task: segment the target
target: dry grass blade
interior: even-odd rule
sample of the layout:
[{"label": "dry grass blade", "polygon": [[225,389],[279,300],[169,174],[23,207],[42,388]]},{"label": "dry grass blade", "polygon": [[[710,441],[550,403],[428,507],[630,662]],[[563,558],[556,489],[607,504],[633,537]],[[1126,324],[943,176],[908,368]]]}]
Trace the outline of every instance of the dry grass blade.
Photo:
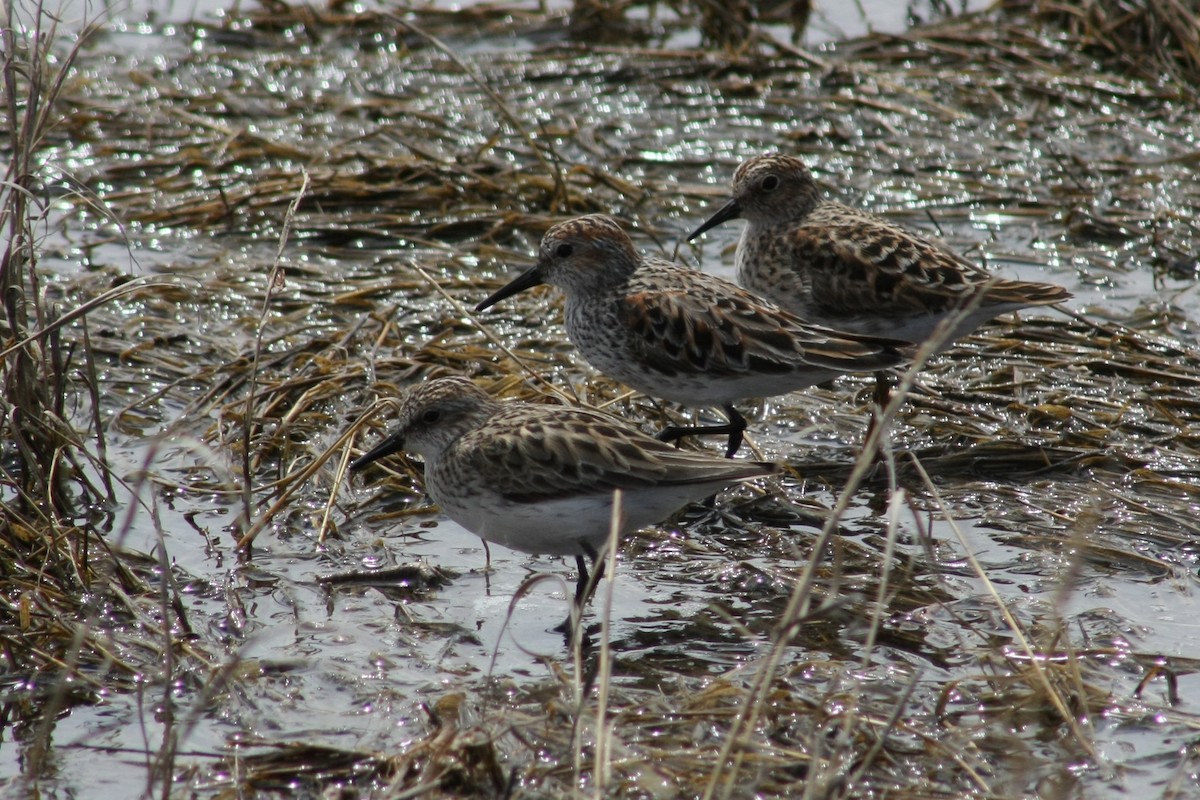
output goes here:
[{"label": "dry grass blade", "polygon": [[[789,597],[788,604],[773,633],[771,649],[760,666],[739,717],[722,746],[721,755],[710,775],[704,798],[710,800],[719,789],[724,797],[730,796],[736,784],[744,753],[752,749],[741,742],[755,729],[766,704],[769,690],[782,662],[784,653],[797,633],[800,625],[810,616],[818,565],[855,493],[877,466],[876,455],[882,455],[889,468],[887,473],[893,493],[896,489],[894,460],[885,438],[907,396],[912,390],[918,374],[949,335],[957,319],[966,317],[983,296],[979,292],[973,304],[967,304],[954,315],[943,320],[930,338],[921,344],[903,374],[886,407],[874,409],[875,421],[850,474],[813,548],[813,553]],[[724,772],[725,778],[723,785],[720,780]]]},{"label": "dry grass blade", "polygon": [[600,643],[595,682],[597,688],[593,742],[594,752],[592,770],[593,795],[597,798],[607,796],[613,786],[614,732],[614,723],[610,716],[610,700],[614,691],[613,682],[613,653],[612,633],[613,589],[617,566],[616,555],[620,545],[620,531],[624,493],[618,489],[613,492],[611,520],[608,540],[601,554],[605,564],[605,590],[602,595]]},{"label": "dry grass blade", "polygon": [[338,470],[337,483],[342,483],[346,478],[345,466],[348,462],[349,444],[358,432],[379,410],[393,407],[391,401],[385,399],[362,415],[357,422],[339,436],[330,448],[295,473],[288,474],[277,484],[267,487],[273,490],[282,489],[268,508],[258,515],[237,541],[238,550],[244,550],[250,547],[256,538],[275,518],[280,512],[289,506],[296,494],[302,490],[306,482],[319,472],[333,455],[345,447]]},{"label": "dry grass blade", "polygon": [[1035,682],[1049,700],[1064,724],[1071,730],[1075,742],[1097,766],[1108,769],[1107,763],[1094,748],[1091,734],[1070,707],[1067,700],[1056,686],[1052,684],[1042,666],[1040,651],[1033,646],[1022,626],[1013,615],[989,578],[986,571],[976,558],[969,545],[941,498],[936,486],[917,461],[917,466],[928,489],[963,547],[966,558],[977,576],[983,583],[996,606],[1000,611],[1028,661]]},{"label": "dry grass blade", "polygon": [[438,281],[413,263],[413,269],[430,283],[442,298],[452,306],[457,313],[472,320],[483,332],[490,342],[517,365],[529,378],[540,386],[547,389],[565,403],[581,404],[580,398],[573,392],[568,396],[552,384],[545,380],[540,373],[528,364],[528,362],[510,348],[486,325],[481,322],[475,313],[447,292]]},{"label": "dry grass blade", "polygon": [[[297,208],[305,196],[309,182],[308,174],[304,171],[301,184],[284,217],[275,258],[267,283],[267,288],[259,318],[258,332],[251,358],[249,377],[249,390],[245,401],[243,421],[242,472],[242,519],[238,527],[245,529],[254,525],[253,508],[251,460],[253,432],[256,424],[254,415],[263,340],[261,332],[269,310],[273,293],[283,287],[284,275],[282,265],[282,256],[292,230]],[[240,539],[248,545],[253,539],[247,531]]]}]

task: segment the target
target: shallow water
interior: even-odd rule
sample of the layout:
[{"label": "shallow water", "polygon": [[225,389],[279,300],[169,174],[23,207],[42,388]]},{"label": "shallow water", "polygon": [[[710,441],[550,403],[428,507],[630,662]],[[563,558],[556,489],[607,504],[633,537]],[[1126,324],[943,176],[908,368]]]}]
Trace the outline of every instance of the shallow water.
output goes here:
[{"label": "shallow water", "polygon": [[[361,478],[339,486],[328,464],[257,539],[249,561],[236,552],[236,393],[188,417],[189,402],[238,374],[227,366],[250,350],[276,249],[278,204],[219,225],[201,224],[197,205],[220,183],[223,199],[253,183],[255,165],[218,168],[215,161],[183,174],[178,190],[121,206],[143,216],[129,251],[104,239],[111,229],[85,212],[66,216],[63,249],[43,259],[65,301],[85,295],[115,275],[165,274],[180,282],[178,292],[132,298],[95,315],[115,404],[131,406],[114,427],[109,452],[119,474],[133,474],[151,454],[153,470],[179,486],[155,486],[162,537],[144,513],[112,538],[130,552],[165,552],[186,582],[186,609],[201,655],[180,669],[171,693],[191,727],[180,743],[175,786],[209,797],[232,786],[216,760],[301,743],[358,751],[403,754],[431,736],[433,712],[448,695],[467,694],[462,719],[497,731],[532,707],[561,705],[573,665],[552,625],[565,614],[571,564],[493,548],[489,570],[479,540],[453,523],[423,514],[392,522],[377,515],[421,500]],[[885,574],[887,486],[874,483],[858,493],[843,520],[827,591],[848,609],[805,627],[788,651],[780,682],[821,709],[829,697],[898,698],[913,679],[913,720],[931,712],[946,685],[961,685],[947,712],[967,731],[1003,693],[987,679],[1021,662],[1019,647],[965,554],[978,558],[1011,614],[1031,629],[1062,626],[1090,681],[1113,697],[1091,724],[1091,740],[1120,781],[1087,766],[1076,769],[1076,796],[1163,795],[1196,764],[1177,755],[1197,721],[1196,532],[1179,524],[1196,506],[1194,449],[1155,406],[1178,398],[1154,380],[1088,385],[1078,369],[1007,342],[998,336],[973,340],[939,360],[922,379],[933,399],[960,404],[947,412],[919,394],[894,434],[900,442],[933,455],[992,437],[1064,446],[1092,441],[1093,460],[1042,480],[992,466],[930,468],[954,520],[932,513],[936,503],[918,481],[901,480],[912,498],[899,517],[896,552],[919,567],[895,582],[881,644],[870,646],[866,618]],[[1115,242],[1072,235],[1047,198],[1063,178],[1035,135],[993,146],[994,132],[948,123],[942,140],[880,135],[913,115],[854,104],[791,116],[797,97],[825,98],[827,76],[786,72],[747,96],[705,76],[616,86],[622,57],[566,55],[523,67],[503,56],[494,65],[478,42],[471,50],[510,99],[542,123],[591,126],[594,138],[562,136],[558,145],[584,164],[620,160],[619,176],[657,188],[650,202],[590,184],[580,195],[640,222],[639,246],[670,249],[718,197],[736,161],[768,146],[828,137],[817,175],[835,194],[927,231],[936,228],[952,246],[979,254],[1002,276],[1056,281],[1070,288],[1081,311],[1189,341],[1197,318],[1194,283],[1150,271],[1144,238]],[[704,692],[755,673],[816,534],[811,514],[834,506],[865,427],[863,379],[772,401],[756,418],[753,437],[769,457],[820,466],[753,501],[747,490],[722,497],[724,516],[700,507],[625,544],[612,591],[614,686],[628,704],[683,716]],[[301,408],[307,426],[272,446],[254,480],[259,486],[332,446],[374,394],[408,382],[412,363],[442,365],[438,351],[490,346],[412,271],[413,259],[465,304],[525,262],[532,233],[450,235],[457,209],[364,200],[360,205],[332,192],[301,218],[266,325],[268,354],[311,353],[281,362],[284,377],[319,376],[338,347],[363,366],[337,395]],[[334,37],[300,49],[302,69],[265,47],[214,43],[211,33],[124,28],[90,50],[83,67],[99,108],[147,92],[146,130],[164,134],[157,110],[171,107],[180,128],[207,119],[184,144],[207,156],[236,145],[229,118],[274,141],[332,154],[351,141],[364,162],[383,163],[413,122],[342,102],[343,95],[404,101],[403,112],[431,126],[426,146],[454,157],[487,152],[489,128],[514,163],[531,160],[485,105],[464,109],[447,98],[477,92],[466,82],[426,71],[437,59],[415,48],[404,72],[380,52]],[[116,692],[72,709],[56,726],[54,768],[40,778],[47,794],[129,797],[146,787],[146,757],[162,740],[161,687],[148,671],[145,697]],[[616,395],[562,345],[553,304],[543,297],[484,319],[506,342],[538,358],[552,380],[598,402]],[[983,754],[1027,752],[1028,764],[996,764],[997,795],[1018,796],[1072,774],[1060,731],[1038,724],[1045,710],[1014,712],[1012,731],[981,724],[979,739],[1013,737]],[[157,186],[162,173],[128,130],[97,114],[98,141],[64,143],[59,153],[114,201],[127,187]],[[326,584],[325,576],[411,563],[433,565],[450,577],[439,589]],[[1080,132],[1062,122],[1060,140],[1099,154],[1127,143],[1139,153],[1155,154],[1159,136],[1118,122]],[[726,276],[737,226],[723,226],[681,256]],[[1166,705],[1162,679],[1133,697],[1148,662],[1177,656],[1179,705]],[[1167,191],[1183,170],[1150,181],[1148,204],[1182,216],[1195,206]],[[255,85],[268,87],[259,108],[217,109],[211,97]],[[559,757],[551,746],[532,755],[509,743],[508,758],[528,769]],[[502,201],[530,213],[546,213],[523,184]],[[1056,403],[1069,405],[1082,420],[1066,432],[1048,422]],[[20,747],[0,746],[0,776],[20,775]],[[505,616],[523,581],[539,572],[567,580],[540,583]],[[401,326],[399,336],[359,328],[370,311]],[[297,115],[289,79],[313,90],[312,107]],[[207,698],[205,683],[223,667],[240,678]],[[296,793],[315,796],[335,782],[306,782],[284,773]],[[1113,403],[1110,441],[1095,438],[1105,399]],[[621,401],[613,410],[657,421],[652,406]],[[723,740],[718,722],[697,722],[697,739]],[[109,169],[118,157],[142,170],[129,179]],[[1143,466],[1101,464],[1106,448]],[[125,87],[128,74],[151,77],[152,90]],[[130,350],[151,340],[160,363]],[[986,201],[1009,191],[1031,204]],[[623,743],[640,758],[640,728]],[[1196,412],[1171,405],[1185,428]],[[589,614],[599,621],[607,584]],[[1083,349],[1089,336],[1061,337]]]}]

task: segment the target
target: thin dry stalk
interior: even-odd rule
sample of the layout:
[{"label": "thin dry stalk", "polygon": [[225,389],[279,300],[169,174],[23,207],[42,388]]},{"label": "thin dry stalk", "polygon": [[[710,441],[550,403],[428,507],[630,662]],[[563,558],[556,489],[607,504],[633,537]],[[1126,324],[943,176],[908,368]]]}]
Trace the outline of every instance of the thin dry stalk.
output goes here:
[{"label": "thin dry stalk", "polygon": [[620,544],[623,492],[619,489],[613,491],[613,502],[609,538],[603,552],[606,573],[605,580],[606,590],[603,595],[600,642],[596,680],[597,691],[595,717],[593,773],[593,796],[598,799],[608,795],[613,775],[613,755],[614,723],[610,718],[610,701],[613,691],[612,683],[613,653],[611,637],[613,594],[617,565],[616,555]]},{"label": "thin dry stalk", "polygon": [[465,306],[445,289],[436,279],[413,262],[412,268],[426,280],[433,288],[458,314],[471,320],[484,334],[492,345],[511,360],[538,385],[546,389],[565,403],[579,405],[586,405],[574,391],[572,387],[568,387],[571,393],[569,398],[563,391],[547,380],[524,359],[504,343],[502,339],[495,334],[491,327],[483,323],[472,309]]},{"label": "thin dry stalk", "polygon": [[806,565],[791,594],[787,607],[774,631],[771,649],[758,670],[737,721],[731,728],[706,786],[704,798],[710,800],[719,789],[725,798],[732,795],[746,753],[753,748],[745,739],[757,728],[759,719],[765,708],[768,693],[775,679],[787,648],[810,613],[818,567],[855,493],[877,467],[876,454],[882,454],[889,468],[889,479],[894,487],[895,463],[885,438],[923,367],[945,342],[957,321],[972,312],[985,294],[979,291],[973,300],[939,325],[932,336],[919,347],[885,408],[875,408],[876,419],[841,493],[812,549],[812,557]]},{"label": "thin dry stalk", "polygon": [[[1107,765],[1095,748],[1085,722],[1081,723],[1078,715],[1071,710],[1069,700],[1051,680],[1043,663],[1042,651],[1034,646],[1027,632],[1013,614],[988,576],[986,570],[979,562],[962,532],[942,499],[940,491],[918,460],[912,459],[928,491],[957,538],[977,578],[982,581],[995,606],[1001,614],[1028,661],[1031,673],[1031,680],[1050,702],[1062,721],[1070,730],[1075,741],[1095,765],[1108,769]],[[1078,691],[1075,696],[1082,696],[1084,692]]]},{"label": "thin dry stalk", "polygon": [[[238,525],[243,531],[253,525],[253,478],[251,468],[251,457],[256,426],[254,416],[264,331],[268,314],[271,309],[271,299],[276,289],[281,288],[285,279],[282,266],[283,254],[291,232],[297,208],[304,197],[309,184],[308,172],[304,170],[301,185],[289,206],[283,221],[275,257],[268,279],[260,313],[249,373],[249,386],[244,406],[244,415],[242,420],[243,438],[241,452],[242,482],[242,517]],[[241,539],[248,545],[254,538],[244,533]]]}]

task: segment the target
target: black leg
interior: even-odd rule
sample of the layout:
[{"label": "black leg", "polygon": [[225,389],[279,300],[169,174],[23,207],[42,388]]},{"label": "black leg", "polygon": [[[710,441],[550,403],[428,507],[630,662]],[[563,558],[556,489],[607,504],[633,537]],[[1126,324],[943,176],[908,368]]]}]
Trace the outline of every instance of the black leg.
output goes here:
[{"label": "black leg", "polygon": [[728,435],[726,458],[732,458],[741,446],[748,423],[732,405],[727,404],[722,406],[729,420],[728,424],[713,426],[669,426],[655,436],[658,440],[670,442],[677,441],[683,437],[694,435]]},{"label": "black leg", "polygon": [[743,442],[744,434],[748,424],[744,417],[730,404],[722,406],[729,420],[729,436],[726,453],[726,458],[733,458]]},{"label": "black leg", "polygon": [[575,602],[577,607],[582,610],[587,598],[589,581],[589,575],[587,567],[587,561],[583,555],[576,555],[577,571],[577,584],[575,594]]},{"label": "black leg", "polygon": [[[583,607],[590,598],[603,575],[605,566],[604,561],[599,559],[597,551],[587,542],[582,542],[581,546],[585,553],[576,556],[577,567],[579,574],[579,580],[576,591],[576,601],[582,614]],[[587,569],[587,560],[590,560],[593,567],[593,574],[589,577]]]},{"label": "black leg", "polygon": [[[576,555],[577,574],[577,583],[574,598],[574,604],[579,614],[581,622],[585,605],[602,577],[604,572],[604,562],[598,559],[598,553],[585,541],[581,546],[585,550],[583,554]],[[569,634],[571,630],[571,617],[569,613],[567,619],[553,629]],[[588,565],[589,558],[593,566],[593,572],[589,575]]]},{"label": "black leg", "polygon": [[876,382],[872,400],[879,410],[883,410],[887,405],[890,400],[890,396],[893,383],[892,374],[888,371],[880,371],[875,373]]},{"label": "black leg", "polygon": [[875,375],[875,386],[872,397],[873,406],[867,432],[868,439],[875,428],[879,424],[879,418],[889,402],[893,383],[891,373],[887,371],[877,371]]}]

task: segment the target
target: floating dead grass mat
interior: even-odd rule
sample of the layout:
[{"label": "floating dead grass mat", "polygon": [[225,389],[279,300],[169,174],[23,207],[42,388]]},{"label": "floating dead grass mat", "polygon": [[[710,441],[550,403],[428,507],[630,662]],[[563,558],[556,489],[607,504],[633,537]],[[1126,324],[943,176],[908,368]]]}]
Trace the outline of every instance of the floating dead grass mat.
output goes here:
[{"label": "floating dead grass mat", "polygon": [[1164,72],[1180,83],[1195,85],[1200,78],[1200,9],[1186,0],[1100,0],[1074,5],[1052,2],[1034,2],[1030,4],[1037,15],[1065,27],[1070,37],[1120,63],[1129,71],[1152,78]]},{"label": "floating dead grass mat", "polygon": [[[1195,106],[1182,83],[1098,70],[1076,28],[1053,28],[1029,11],[969,17],[896,37],[871,37],[809,57],[764,35],[738,53],[654,48],[655,27],[639,47],[590,47],[559,18],[506,8],[378,13],[277,4],[220,27],[195,25],[176,55],[82,68],[60,136],[84,185],[141,235],[193,237],[197,259],[155,268],[175,283],[136,291],[88,318],[118,434],[185,437],[196,457],[151,478],[165,496],[250,497],[245,518],[228,533],[268,550],[279,533],[307,529],[324,542],[348,519],[374,524],[378,497],[346,489],[344,464],[386,421],[373,420],[343,437],[368,409],[432,374],[468,373],[503,397],[591,403],[655,429],[686,417],[591,373],[565,340],[552,293],[534,293],[480,319],[466,311],[528,260],[543,230],[564,215],[603,210],[635,228],[641,247],[668,250],[720,195],[740,155],[785,147],[809,158],[835,194],[918,226],[934,221],[950,244],[984,261],[1038,266],[1051,281],[1117,286],[1149,271],[1143,285],[1183,289],[1196,273]],[[814,796],[1011,797],[1051,788],[1085,793],[1107,779],[1083,720],[1193,734],[1196,719],[1141,696],[1196,665],[1139,648],[1118,614],[1065,615],[1056,602],[998,603],[945,526],[958,519],[1028,556],[1032,565],[986,564],[1005,580],[1095,589],[1110,575],[1192,586],[1196,560],[1200,359],[1187,322],[1166,300],[1120,310],[1117,319],[1036,316],[990,327],[926,367],[890,430],[895,470],[879,469],[823,537],[865,431],[870,384],[852,377],[777,401],[751,427],[765,456],[789,462],[780,483],[687,518],[689,540],[638,538],[628,568],[711,604],[694,615],[666,610],[614,643],[611,680],[548,662],[549,681],[469,680],[429,705],[423,729],[397,753],[247,741],[224,775],[267,794],[356,783],[395,797],[429,792],[567,794],[596,786],[617,795],[749,794],[792,794],[802,782]],[[385,483],[390,518],[423,514],[418,467],[397,460]],[[128,276],[105,266],[55,285],[64,302],[77,302]]]},{"label": "floating dead grass mat", "polygon": [[[747,118],[784,128],[783,139],[813,159],[850,197],[860,191],[886,209],[888,192],[909,193],[943,225],[993,209],[1016,221],[1045,222],[1079,245],[1081,257],[1132,255],[1116,246],[1153,237],[1149,256],[1162,272],[1195,270],[1193,207],[1196,189],[1180,179],[1190,172],[1186,120],[1176,105],[1189,85],[1097,72],[1074,38],[1042,28],[1031,15],[963,18],[902,37],[878,37],[847,44],[819,69],[772,52],[732,56],[711,52],[586,47],[562,24],[536,47],[463,60],[438,35],[456,43],[482,19],[504,18],[492,9],[446,17],[361,15],[284,5],[241,26],[253,42],[206,46],[224,30],[198,26],[197,52],[164,70],[147,63],[131,72],[138,86],[105,72],[85,76],[64,136],[87,144],[92,184],[104,187],[104,201],[124,217],[154,228],[196,228],[242,234],[273,234],[304,183],[294,234],[333,247],[510,242],[515,232],[533,238],[563,214],[603,211],[633,220],[652,235],[677,234],[670,220],[722,192],[706,153],[725,135],[754,139],[742,125]],[[1132,119],[1162,141],[1144,156],[1129,152],[1125,123]],[[1014,142],[981,147],[980,125]],[[874,188],[881,163],[905,163]],[[519,12],[508,35],[530,35]],[[287,55],[294,40],[311,40],[301,55]],[[1184,193],[1171,204],[1155,202],[1167,191]]]},{"label": "floating dead grass mat", "polygon": [[[724,730],[734,725],[744,704],[754,701],[740,681],[712,680],[700,691],[681,694],[668,689],[642,693],[620,692],[604,722],[550,694],[523,695],[515,686],[496,686],[497,706],[481,708],[488,723],[469,722],[473,714],[461,694],[449,692],[428,708],[429,731],[398,753],[371,754],[288,746],[226,764],[242,773],[245,787],[312,793],[331,783],[361,783],[366,776],[395,796],[453,793],[470,796],[555,796],[591,785],[586,769],[595,748],[612,747],[618,754],[606,764],[605,789],[614,796],[705,796],[715,760],[734,758],[744,774],[752,774],[756,796],[789,796],[802,785],[818,788],[822,796],[842,796],[851,785],[855,797],[877,792],[915,798],[1019,795],[998,785],[997,774],[1013,761],[1036,765],[1038,757],[1027,738],[1007,727],[980,723],[999,714],[1015,726],[1043,727],[1049,721],[1046,698],[1031,690],[1030,665],[995,663],[995,674],[935,686],[910,683],[885,690],[886,698],[871,695],[886,681],[864,669],[865,677],[849,681],[840,663],[810,659],[792,664],[772,683],[758,733],[726,753],[720,745]],[[1105,652],[1054,655],[1049,673],[1063,688],[1077,689],[1079,678],[1100,678]],[[1115,708],[1104,692],[1091,688],[1071,696],[1080,714],[1104,710],[1135,723],[1140,713],[1133,707]],[[582,752],[586,767],[582,776],[569,754]],[[594,733],[606,725],[615,741],[598,741]],[[898,707],[924,709],[896,717]],[[572,688],[564,682],[560,693],[567,696]]]}]

